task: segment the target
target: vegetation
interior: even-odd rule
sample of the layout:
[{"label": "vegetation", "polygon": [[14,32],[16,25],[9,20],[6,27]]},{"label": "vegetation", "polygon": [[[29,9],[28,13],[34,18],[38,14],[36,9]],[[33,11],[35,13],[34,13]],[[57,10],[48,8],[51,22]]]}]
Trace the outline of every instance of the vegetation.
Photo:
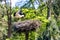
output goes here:
[{"label": "vegetation", "polygon": [[[42,23],[40,24],[40,28],[39,29],[37,29],[37,32],[31,31],[31,32],[29,32],[29,39],[28,40],[36,40],[37,39],[37,40],[60,40],[60,4],[59,4],[60,1],[59,0],[49,0],[45,2],[43,0],[37,0],[39,4],[38,4],[39,5],[37,9],[35,9],[34,2],[36,2],[36,0],[30,0],[25,4],[22,7],[15,6],[15,7],[11,8],[11,4],[9,5],[6,3],[7,0],[4,1],[5,2],[5,4],[2,4],[0,3],[0,40],[25,40],[25,34],[23,32],[20,34],[20,33],[15,33],[15,31],[12,31],[13,30],[13,27],[12,26],[14,22],[25,21],[25,20],[39,20]],[[24,13],[25,16],[23,18],[19,18],[19,19],[16,18],[13,16],[15,12],[17,12],[18,10],[22,10],[22,12]],[[2,0],[0,2],[2,2]],[[9,23],[11,23],[9,24]],[[11,3],[11,2],[10,3]],[[31,5],[32,5],[32,6]],[[8,27],[9,27],[9,28]],[[10,28],[11,27],[11,28]],[[12,31],[12,32],[11,32]],[[10,33],[9,32],[10,32]],[[10,36],[11,35],[11,36]]]}]

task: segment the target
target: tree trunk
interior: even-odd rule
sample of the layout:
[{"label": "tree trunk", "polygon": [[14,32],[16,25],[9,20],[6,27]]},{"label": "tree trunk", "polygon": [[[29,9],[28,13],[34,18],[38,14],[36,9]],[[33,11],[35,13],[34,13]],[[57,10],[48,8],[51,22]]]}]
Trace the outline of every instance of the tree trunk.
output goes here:
[{"label": "tree trunk", "polygon": [[[51,34],[50,34],[50,30],[49,29],[50,29],[50,24],[51,24],[51,9],[52,9],[52,5],[51,5],[51,2],[52,0],[49,0],[47,1],[47,8],[49,9],[47,10],[47,18],[50,22],[46,24],[46,31],[44,32],[44,35],[43,35],[43,40],[51,40]],[[48,34],[49,34],[49,35]],[[48,36],[47,36],[48,35]]]},{"label": "tree trunk", "polygon": [[10,11],[9,13],[7,9],[7,11],[8,21],[8,38],[12,37],[11,36],[11,0],[10,1]]},{"label": "tree trunk", "polygon": [[50,19],[51,17],[51,8],[52,4],[51,6],[51,0],[48,0],[47,3],[47,9],[48,7],[47,14],[47,19]]},{"label": "tree trunk", "polygon": [[8,16],[9,16],[8,19],[8,36],[10,39],[11,33],[11,0],[10,1],[10,12]]},{"label": "tree trunk", "polygon": [[25,40],[28,40],[29,38],[29,32],[27,30],[25,33]]}]

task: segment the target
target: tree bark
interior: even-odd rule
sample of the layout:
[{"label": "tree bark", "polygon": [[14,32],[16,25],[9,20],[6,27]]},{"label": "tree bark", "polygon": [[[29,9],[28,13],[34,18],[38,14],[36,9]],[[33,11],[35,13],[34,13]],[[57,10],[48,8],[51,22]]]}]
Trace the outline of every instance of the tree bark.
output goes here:
[{"label": "tree bark", "polygon": [[25,40],[28,40],[29,36],[29,32],[27,30],[25,33]]},{"label": "tree bark", "polygon": [[8,19],[8,35],[7,35],[9,39],[11,35],[11,0],[10,1],[10,10],[9,8],[10,12],[8,12],[8,9],[6,5],[6,0],[4,0],[5,2],[6,11]]},{"label": "tree bark", "polygon": [[10,12],[9,13],[7,9],[7,11],[8,21],[8,38],[12,37],[11,36],[11,0],[10,1],[10,10],[9,8]]},{"label": "tree bark", "polygon": [[51,17],[51,5],[52,7],[51,2],[53,0],[48,0],[47,3],[47,9],[48,7],[47,14],[47,19],[50,19]]}]

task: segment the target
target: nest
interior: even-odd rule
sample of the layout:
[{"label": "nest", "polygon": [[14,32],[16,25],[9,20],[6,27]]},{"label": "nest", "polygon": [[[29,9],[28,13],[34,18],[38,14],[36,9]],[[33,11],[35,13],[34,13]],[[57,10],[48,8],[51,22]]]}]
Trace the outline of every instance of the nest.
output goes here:
[{"label": "nest", "polygon": [[31,31],[36,30],[40,25],[40,21],[38,20],[24,20],[26,21],[16,22],[13,24],[14,31],[20,32]]}]

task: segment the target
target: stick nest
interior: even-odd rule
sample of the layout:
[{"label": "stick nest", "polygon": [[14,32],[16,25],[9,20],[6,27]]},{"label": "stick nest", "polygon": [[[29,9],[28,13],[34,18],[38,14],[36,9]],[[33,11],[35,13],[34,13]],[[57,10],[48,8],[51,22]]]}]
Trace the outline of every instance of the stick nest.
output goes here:
[{"label": "stick nest", "polygon": [[31,31],[36,30],[39,26],[40,28],[40,21],[38,20],[24,20],[26,21],[15,22],[13,25],[14,31],[20,32]]}]

